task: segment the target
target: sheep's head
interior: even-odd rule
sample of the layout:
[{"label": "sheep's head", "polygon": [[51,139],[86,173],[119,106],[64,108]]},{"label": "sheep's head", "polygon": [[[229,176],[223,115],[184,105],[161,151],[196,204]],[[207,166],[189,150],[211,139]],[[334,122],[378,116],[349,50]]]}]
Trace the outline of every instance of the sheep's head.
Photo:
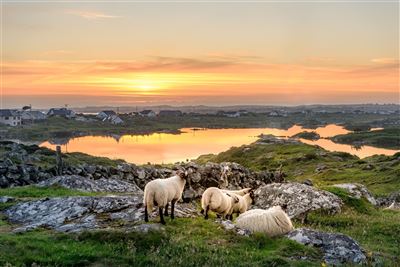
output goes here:
[{"label": "sheep's head", "polygon": [[256,203],[255,202],[255,197],[254,190],[252,189],[250,189],[248,194],[249,194],[251,201],[252,204]]}]

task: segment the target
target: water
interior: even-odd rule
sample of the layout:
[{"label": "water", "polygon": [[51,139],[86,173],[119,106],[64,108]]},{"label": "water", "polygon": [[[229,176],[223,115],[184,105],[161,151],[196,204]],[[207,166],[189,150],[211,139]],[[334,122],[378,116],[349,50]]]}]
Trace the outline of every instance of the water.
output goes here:
[{"label": "water", "polygon": [[[204,154],[217,153],[228,150],[231,146],[239,146],[252,143],[257,140],[260,134],[270,134],[281,137],[288,137],[303,131],[314,131],[324,138],[350,132],[339,125],[329,125],[315,129],[306,129],[296,125],[286,130],[273,128],[224,129],[210,129],[194,131],[191,129],[180,129],[184,132],[180,134],[158,133],[147,135],[127,135],[110,137],[104,136],[87,136],[70,139],[68,143],[62,146],[62,151],[67,152],[81,152],[96,156],[100,156],[115,159],[123,159],[131,163],[143,164],[148,162],[155,163],[171,163],[188,159],[193,159]],[[300,139],[304,143],[320,146],[329,151],[341,151],[350,153],[358,156],[362,158],[376,154],[392,155],[398,151],[396,150],[377,148],[369,146],[364,146],[360,149],[356,149],[349,145],[337,144],[327,139],[322,139],[315,141]],[[55,145],[45,141],[41,146],[55,149]]]}]

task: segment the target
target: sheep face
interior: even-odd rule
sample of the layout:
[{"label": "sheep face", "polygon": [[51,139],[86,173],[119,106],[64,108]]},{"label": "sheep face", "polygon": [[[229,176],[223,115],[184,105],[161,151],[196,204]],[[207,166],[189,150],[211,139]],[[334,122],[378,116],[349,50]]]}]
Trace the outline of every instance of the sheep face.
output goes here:
[{"label": "sheep face", "polygon": [[253,189],[251,189],[249,193],[250,195],[251,200],[251,204],[254,204],[255,202],[255,195]]}]

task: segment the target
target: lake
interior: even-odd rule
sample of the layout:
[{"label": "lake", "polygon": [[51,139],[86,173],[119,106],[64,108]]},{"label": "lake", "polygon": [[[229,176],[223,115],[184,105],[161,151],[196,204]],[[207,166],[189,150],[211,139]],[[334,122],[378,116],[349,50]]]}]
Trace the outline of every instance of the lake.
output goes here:
[{"label": "lake", "polygon": [[[194,130],[187,128],[181,129],[182,134],[157,133],[146,135],[100,136],[88,136],[73,138],[66,144],[62,146],[62,152],[81,152],[96,156],[107,157],[113,159],[123,159],[131,163],[144,164],[149,162],[154,163],[172,163],[189,159],[193,159],[204,154],[217,153],[228,150],[231,146],[239,146],[252,143],[257,140],[260,134],[270,134],[283,138],[288,137],[303,131],[315,131],[322,137],[330,137],[335,135],[348,133],[349,131],[340,126],[334,125],[329,125],[315,129],[306,129],[296,125],[286,130],[273,128],[224,129],[214,129]],[[330,151],[341,151],[350,153],[358,156],[362,158],[376,154],[392,155],[398,151],[367,146],[357,149],[349,145],[339,144],[333,142],[327,139],[321,139],[314,141],[300,139],[302,142],[313,145],[318,145]],[[57,145],[45,142],[40,145],[54,150]]]}]

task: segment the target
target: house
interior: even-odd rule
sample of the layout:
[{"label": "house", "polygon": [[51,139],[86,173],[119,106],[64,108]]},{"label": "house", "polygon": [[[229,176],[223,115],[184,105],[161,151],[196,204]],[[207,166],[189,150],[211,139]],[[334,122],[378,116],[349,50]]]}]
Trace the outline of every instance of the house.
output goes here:
[{"label": "house", "polygon": [[241,115],[242,114],[238,111],[219,111],[218,110],[217,115],[222,116],[233,118],[240,117]]},{"label": "house", "polygon": [[47,115],[49,116],[53,116],[69,118],[74,118],[76,116],[75,112],[66,108],[52,108],[48,111]]},{"label": "house", "polygon": [[20,112],[22,121],[23,123],[27,122],[38,121],[47,119],[47,115],[44,113],[40,111],[26,110],[22,110],[24,111]]},{"label": "house", "polygon": [[121,124],[125,122],[122,119],[116,115],[113,115],[109,116],[103,119],[102,121],[105,122],[109,122],[113,124]]},{"label": "house", "polygon": [[139,115],[143,117],[155,117],[156,115],[156,113],[154,111],[150,110],[144,110],[140,112],[139,111]]},{"label": "house", "polygon": [[115,112],[111,110],[106,110],[99,112],[97,115],[97,117],[103,120],[105,118],[110,117],[108,116],[113,116],[117,115],[116,112]]},{"label": "house", "polygon": [[0,109],[0,123],[3,124],[11,126],[16,126],[21,125],[22,121],[21,116],[16,110],[4,109]]},{"label": "house", "polygon": [[159,116],[163,116],[168,117],[166,116],[172,117],[176,117],[181,116],[184,114],[179,110],[162,110],[159,112]]}]

